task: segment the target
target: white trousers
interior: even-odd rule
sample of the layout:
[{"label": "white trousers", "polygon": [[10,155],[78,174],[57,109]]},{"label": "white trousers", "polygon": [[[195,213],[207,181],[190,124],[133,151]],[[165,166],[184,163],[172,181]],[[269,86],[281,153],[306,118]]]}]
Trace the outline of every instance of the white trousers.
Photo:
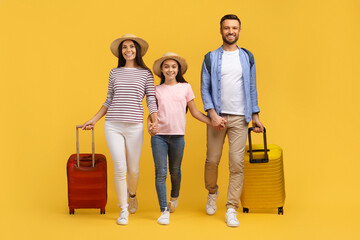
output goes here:
[{"label": "white trousers", "polygon": [[[143,140],[143,123],[135,123],[117,122],[105,121],[105,136],[114,166],[115,186],[119,204],[117,205],[123,209],[128,207],[127,200],[127,194],[130,193],[131,195],[136,194],[137,184],[138,186],[139,170],[139,163]],[[127,177],[127,184],[126,181],[126,175]]]}]

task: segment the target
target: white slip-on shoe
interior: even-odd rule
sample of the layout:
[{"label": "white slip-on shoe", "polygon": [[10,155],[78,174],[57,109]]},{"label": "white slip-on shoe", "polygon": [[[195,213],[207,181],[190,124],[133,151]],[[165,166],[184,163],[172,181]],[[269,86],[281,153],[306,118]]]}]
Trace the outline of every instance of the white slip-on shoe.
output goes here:
[{"label": "white slip-on shoe", "polygon": [[207,198],[206,211],[208,215],[212,215],[215,214],[215,213],[217,209],[216,201],[218,197],[218,193],[219,193],[217,189],[217,192],[213,194],[211,194],[209,193]]},{"label": "white slip-on shoe", "polygon": [[136,195],[133,197],[130,196],[130,194],[128,194],[128,208],[130,213],[133,214],[136,212],[138,206],[138,202],[136,196]]},{"label": "white slip-on shoe", "polygon": [[233,208],[228,208],[226,213],[225,216],[225,221],[227,224],[227,226],[232,227],[238,227],[240,225],[238,220],[236,216],[237,215],[237,211]]},{"label": "white slip-on shoe", "polygon": [[178,205],[178,198],[172,198],[171,196],[169,203],[168,202],[170,213],[173,213],[176,209]]},{"label": "white slip-on shoe", "polygon": [[117,224],[122,225],[127,225],[128,223],[128,219],[129,213],[127,209],[128,208],[125,208],[121,210],[119,218],[117,220]]},{"label": "white slip-on shoe", "polygon": [[157,222],[162,225],[168,225],[169,223],[170,213],[166,207],[165,210],[161,212],[161,216],[158,218]]}]

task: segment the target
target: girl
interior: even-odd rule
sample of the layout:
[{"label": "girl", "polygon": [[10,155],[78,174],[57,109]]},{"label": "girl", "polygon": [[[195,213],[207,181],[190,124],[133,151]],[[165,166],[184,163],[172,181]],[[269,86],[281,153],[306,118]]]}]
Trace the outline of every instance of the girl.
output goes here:
[{"label": "girl", "polygon": [[[113,41],[111,45],[111,51],[118,59],[118,67],[111,70],[109,78],[109,82],[107,98],[104,104],[93,118],[85,123],[82,128],[86,130],[93,128],[96,122],[106,114],[105,123],[105,136],[114,165],[115,174],[115,186],[118,199],[121,210],[117,223],[121,225],[128,225],[128,217],[129,213],[135,213],[137,209],[136,191],[138,182],[139,172],[139,161],[142,147],[143,137],[143,111],[142,100],[146,94],[147,104],[154,129],[157,129],[157,114],[154,83],[151,71],[147,68],[142,59],[148,48],[148,43],[144,40],[132,34],[126,34],[119,38]],[[127,195],[129,199],[129,205],[127,202]],[[126,175],[128,184],[126,182]]]},{"label": "girl", "polygon": [[[211,125],[211,122],[209,118],[197,110],[194,100],[194,95],[191,86],[184,80],[183,75],[187,69],[187,64],[185,59],[174,53],[165,53],[162,57],[154,62],[153,69],[154,73],[161,78],[161,83],[156,88],[156,97],[158,105],[158,126],[148,117],[148,130],[151,135],[151,144],[155,167],[155,176],[156,188],[161,211],[161,215],[157,220],[159,224],[165,225],[169,224],[169,211],[174,212],[178,204],[178,200],[181,180],[181,165],[184,148],[184,140],[186,117],[187,107],[192,115],[192,116],[201,121]],[[171,183],[172,189],[169,204],[167,204],[166,182],[167,170],[167,156],[169,159],[169,167],[171,178]]]}]

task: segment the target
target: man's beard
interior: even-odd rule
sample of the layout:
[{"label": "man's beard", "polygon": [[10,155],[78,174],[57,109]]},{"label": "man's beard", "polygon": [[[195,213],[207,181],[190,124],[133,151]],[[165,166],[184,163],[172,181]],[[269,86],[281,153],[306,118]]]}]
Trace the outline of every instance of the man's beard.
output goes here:
[{"label": "man's beard", "polygon": [[223,41],[227,44],[230,45],[235,44],[237,42],[238,38],[239,37],[234,37],[236,38],[232,41],[231,42],[227,40],[225,36],[222,36]]}]

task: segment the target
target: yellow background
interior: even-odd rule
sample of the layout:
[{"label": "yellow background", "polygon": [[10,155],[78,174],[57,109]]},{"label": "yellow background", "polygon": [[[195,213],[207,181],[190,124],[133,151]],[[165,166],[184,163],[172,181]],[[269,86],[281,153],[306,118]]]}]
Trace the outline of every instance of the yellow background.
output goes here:
[{"label": "yellow background", "polygon": [[[358,228],[360,211],[359,176],[360,165],[359,144],[360,12],[360,0],[298,1],[272,0],[245,1],[241,0],[126,1],[58,0],[0,0],[1,154],[0,239],[7,239],[125,239],[202,238],[211,239],[228,237],[245,239],[360,239]],[[112,40],[126,33],[133,33],[147,40],[151,46],[144,59],[148,67],[165,52],[174,51],[188,60],[189,68],[185,77],[193,87],[198,108],[202,110],[200,91],[200,72],[204,54],[219,47],[222,43],[219,28],[220,17],[229,13],[237,14],[243,22],[238,45],[254,52],[257,69],[260,118],[267,128],[269,142],[280,145],[284,150],[286,190],[285,214],[243,214],[239,211],[240,228],[228,229],[224,222],[226,194],[228,179],[227,154],[224,154],[220,167],[218,211],[215,216],[206,216],[204,208],[207,193],[203,181],[203,169],[205,158],[205,125],[188,116],[185,153],[182,167],[183,177],[179,208],[171,217],[170,226],[159,226],[156,222],[159,212],[154,183],[154,170],[148,133],[145,134],[140,170],[140,179],[138,191],[139,205],[138,213],[130,216],[129,226],[123,227],[115,224],[118,212],[113,181],[113,166],[104,136],[103,119],[96,125],[96,152],[104,153],[108,160],[108,203],[105,215],[100,215],[98,210],[77,210],[74,216],[68,215],[67,200],[66,160],[75,150],[75,126],[91,118],[105,101],[109,70],[117,66],[117,61],[108,48]],[[90,151],[90,133],[81,133],[81,150]]]}]

